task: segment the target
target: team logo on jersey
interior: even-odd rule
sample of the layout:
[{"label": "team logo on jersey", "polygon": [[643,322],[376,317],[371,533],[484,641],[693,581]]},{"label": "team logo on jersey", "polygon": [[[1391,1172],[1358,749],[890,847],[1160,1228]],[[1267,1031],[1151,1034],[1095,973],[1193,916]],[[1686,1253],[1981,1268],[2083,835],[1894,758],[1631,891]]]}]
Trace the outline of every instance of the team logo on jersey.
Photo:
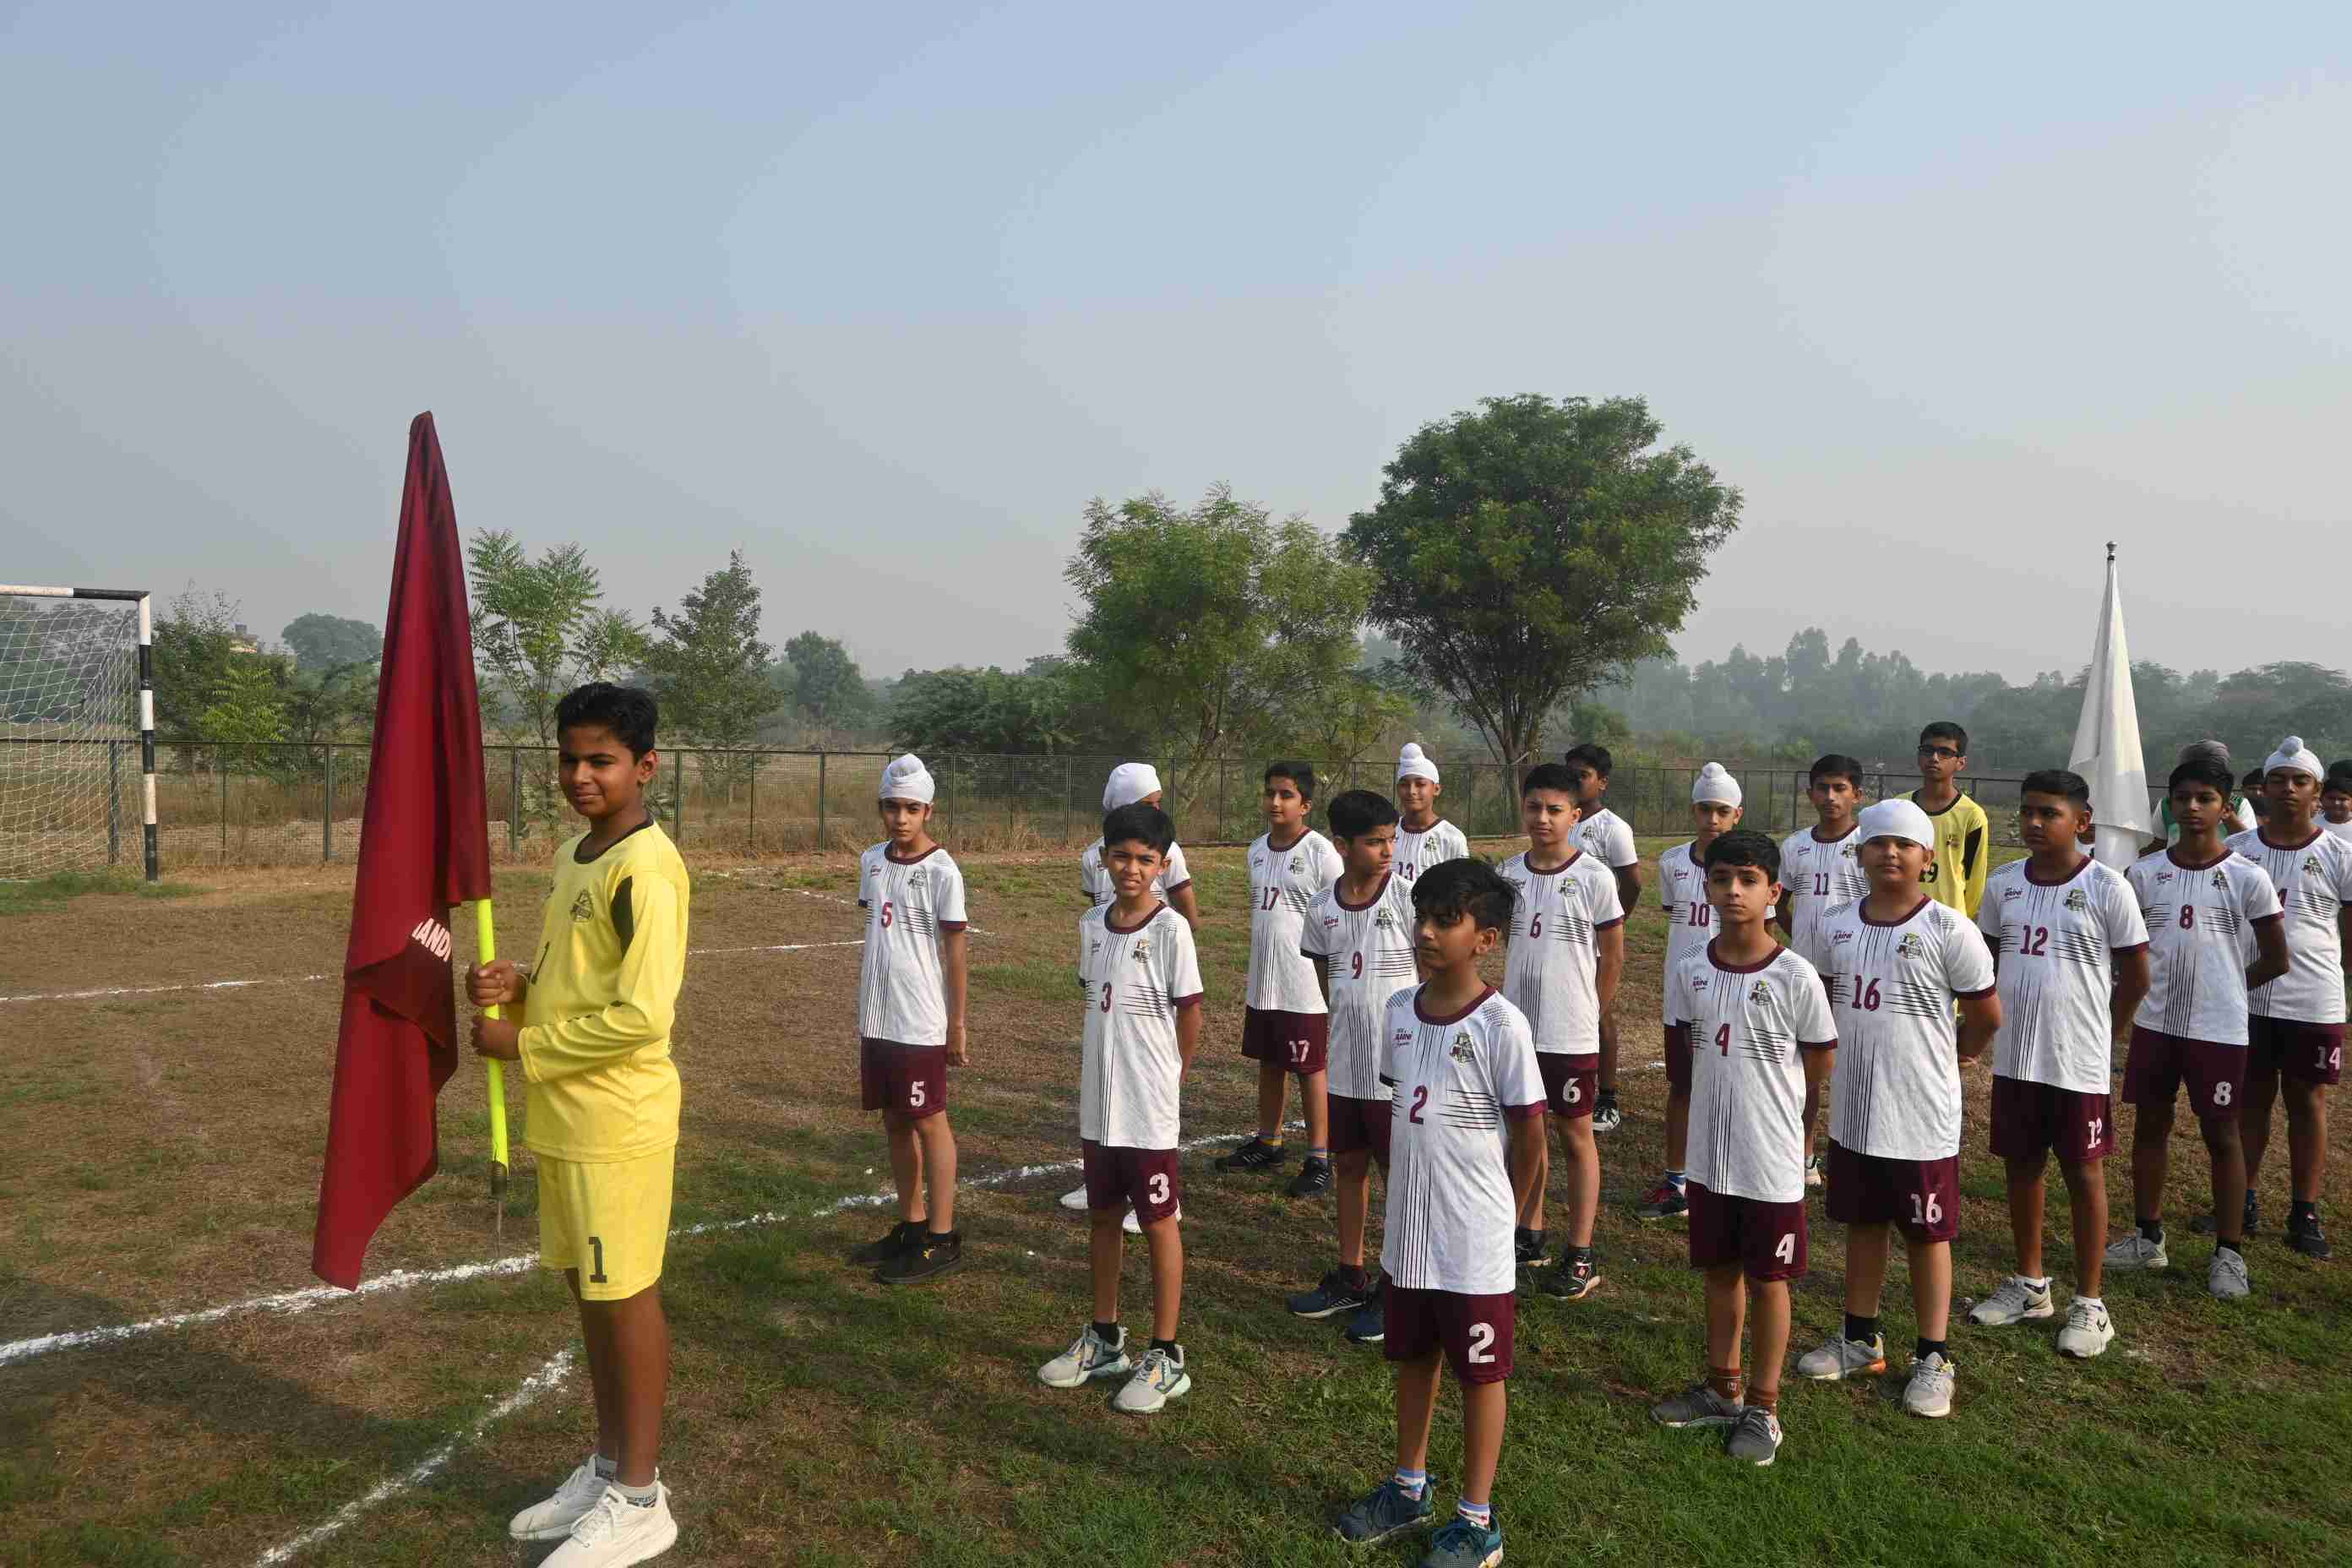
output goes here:
[{"label": "team logo on jersey", "polygon": [[1856,851],[1851,844],[1844,844],[1840,847],[1839,854],[1841,858],[1851,860],[1856,858]]},{"label": "team logo on jersey", "polygon": [[1831,940],[1833,946],[1848,943],[1853,939],[1854,932],[1850,929],[1842,927],[1833,931],[1831,935]]},{"label": "team logo on jersey", "polygon": [[1897,950],[1898,958],[1915,959],[1923,955],[1924,944],[1917,932],[1906,932],[1898,943]]},{"label": "team logo on jersey", "polygon": [[[2024,896],[2024,889],[2012,885],[2003,889],[2002,897],[2004,902]],[[1933,879],[1929,878],[1922,880]]]},{"label": "team logo on jersey", "polygon": [[2226,890],[2229,885],[2227,878],[2223,871],[2217,868],[2212,874],[2212,884],[2215,888]]},{"label": "team logo on jersey", "polygon": [[1305,868],[1305,863],[1303,856],[1293,855],[1290,858],[1288,864],[1288,869],[1294,873],[1302,872]]},{"label": "team logo on jersey", "polygon": [[2087,898],[2083,889],[2078,888],[2070,890],[2064,901],[2064,906],[2068,910],[2079,912],[2085,910],[2087,906]]},{"label": "team logo on jersey", "polygon": [[1755,984],[1748,995],[1748,1002],[1753,1005],[1760,1005],[1769,1004],[1772,998],[1772,992],[1768,983],[1759,979]]},{"label": "team logo on jersey", "polygon": [[2305,872],[2316,876],[2322,872],[2322,865],[2317,856],[2307,856],[2303,862],[2301,869]]},{"label": "team logo on jersey", "polygon": [[2158,870],[2156,876],[2156,882],[2160,886],[2171,880],[2174,873],[2169,869]]},{"label": "team logo on jersey", "polygon": [[929,879],[929,867],[919,867],[910,873],[908,882],[909,888],[919,889],[927,886]]},{"label": "team logo on jersey", "polygon": [[[1396,921],[1393,910],[1384,905],[1375,913],[1375,927],[1384,931],[1390,931],[1395,929]],[[1338,923],[1333,920],[1332,924]]]},{"label": "team logo on jersey", "polygon": [[1135,962],[1141,963],[1147,962],[1150,956],[1150,945],[1148,938],[1139,938],[1130,948],[1131,956]]},{"label": "team logo on jersey", "polygon": [[571,908],[570,916],[576,922],[593,919],[593,903],[587,890],[582,889],[577,895]]},{"label": "team logo on jersey", "polygon": [[1449,1054],[1454,1060],[1464,1062],[1471,1061],[1475,1055],[1472,1038],[1465,1030],[1454,1037],[1450,1046]]}]

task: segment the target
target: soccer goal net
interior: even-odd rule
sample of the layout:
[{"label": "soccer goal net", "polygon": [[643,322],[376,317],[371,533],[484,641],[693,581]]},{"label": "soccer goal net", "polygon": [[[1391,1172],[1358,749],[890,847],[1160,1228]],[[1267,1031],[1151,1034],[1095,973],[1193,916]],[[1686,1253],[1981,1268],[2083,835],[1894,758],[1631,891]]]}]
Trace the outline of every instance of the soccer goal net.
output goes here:
[{"label": "soccer goal net", "polygon": [[39,878],[64,871],[139,865],[151,881],[158,875],[154,803],[150,600],[142,591],[58,588],[0,584],[0,879]]}]

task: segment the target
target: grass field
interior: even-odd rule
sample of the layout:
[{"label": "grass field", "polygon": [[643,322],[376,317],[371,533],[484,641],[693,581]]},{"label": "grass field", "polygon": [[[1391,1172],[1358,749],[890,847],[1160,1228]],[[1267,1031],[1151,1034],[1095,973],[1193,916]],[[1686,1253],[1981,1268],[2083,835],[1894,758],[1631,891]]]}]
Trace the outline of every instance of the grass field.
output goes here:
[{"label": "grass field", "polygon": [[[698,866],[693,944],[677,1042],[686,1094],[676,1221],[665,1285],[677,1345],[665,1469],[682,1526],[677,1563],[1410,1563],[1418,1543],[1351,1555],[1327,1533],[1330,1508],[1386,1472],[1391,1447],[1390,1376],[1378,1356],[1281,1309],[1329,1262],[1332,1210],[1188,1161],[1186,1340],[1196,1389],[1162,1416],[1138,1421],[1033,1380],[1087,1316],[1086,1226],[1053,1203],[1075,1180],[1076,1023],[1067,972],[1075,870],[1059,854],[971,857],[973,1068],[953,1080],[969,1264],[933,1288],[890,1292],[839,1258],[881,1227],[887,1166],[875,1119],[856,1112],[854,858]],[[72,1334],[304,1290],[351,889],[348,871],[227,873],[173,898],[125,898],[67,888],[0,904],[0,1563],[535,1563],[503,1522],[576,1463],[591,1431],[584,1372],[563,1362],[574,1325],[561,1283],[520,1264],[351,1299],[313,1297],[89,1342]],[[2110,1281],[2116,1346],[2086,1365],[2056,1357],[2055,1327],[1954,1331],[1959,1407],[1941,1424],[1903,1417],[1895,1403],[1912,1325],[1899,1258],[1884,1316],[1897,1373],[1885,1384],[1788,1386],[1781,1462],[1761,1472],[1728,1464],[1715,1438],[1654,1428],[1646,1408],[1701,1366],[1701,1304],[1677,1229],[1637,1226],[1627,1211],[1662,1157],[1656,1016],[1664,921],[1654,909],[1634,919],[1624,997],[1626,1128],[1603,1141],[1602,1289],[1587,1302],[1525,1301],[1497,1502],[1513,1563],[2315,1563],[2340,1560],[2352,1507],[2339,1450],[2352,1422],[2352,1264],[2314,1265],[2283,1249],[2284,1122],[2266,1178],[2251,1301],[2224,1309],[2203,1291],[2208,1245],[2186,1231],[2205,1179],[2193,1132],[2175,1145],[2173,1271]],[[490,1233],[480,1071],[469,1062],[444,1096],[442,1175],[393,1215],[370,1255],[371,1276],[527,1258],[535,1242],[533,1173],[523,1154],[502,1240]],[[1184,1105],[1188,1137],[1244,1131],[1254,1083],[1236,1055],[1247,896],[1238,852],[1197,854],[1211,1023]],[[1958,1289],[1981,1294],[2005,1271],[1999,1167],[1983,1152],[1981,1068],[1972,1082]],[[1811,1275],[1797,1289],[1797,1351],[1838,1325],[1842,1239],[1816,1208]],[[516,868],[498,877],[509,936],[535,923],[545,875]],[[1447,1394],[1433,1449],[1448,1507],[1459,1436]],[[2352,1194],[2352,1150],[2339,1132],[2327,1199],[2338,1215]],[[2068,1268],[2063,1190],[2053,1181],[2051,1267]],[[1140,1247],[1129,1255],[1129,1321],[1144,1304]],[[2129,1215],[2127,1163],[2108,1170],[2117,1224]]]}]

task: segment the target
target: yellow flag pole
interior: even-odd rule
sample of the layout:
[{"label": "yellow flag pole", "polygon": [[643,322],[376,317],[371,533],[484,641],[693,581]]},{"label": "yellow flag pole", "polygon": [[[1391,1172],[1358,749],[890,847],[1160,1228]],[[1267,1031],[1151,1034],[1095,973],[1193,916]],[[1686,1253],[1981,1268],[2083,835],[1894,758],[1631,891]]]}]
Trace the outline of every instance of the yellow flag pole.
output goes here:
[{"label": "yellow flag pole", "polygon": [[[491,1148],[490,1191],[494,1205],[494,1228],[502,1237],[504,1199],[509,1173],[506,1099],[503,1063],[496,1058],[486,1058]],[[496,957],[492,900],[486,897],[476,901],[478,960],[488,966]],[[487,1016],[494,1019],[501,1016],[499,1006],[487,1008]]]}]

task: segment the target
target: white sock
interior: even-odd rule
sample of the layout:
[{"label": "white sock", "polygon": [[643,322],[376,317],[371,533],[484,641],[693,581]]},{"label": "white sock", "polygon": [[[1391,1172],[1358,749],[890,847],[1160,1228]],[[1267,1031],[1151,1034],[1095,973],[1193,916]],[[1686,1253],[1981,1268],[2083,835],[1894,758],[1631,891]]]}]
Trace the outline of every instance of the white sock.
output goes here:
[{"label": "white sock", "polygon": [[615,1480],[612,1483],[613,1489],[620,1492],[623,1497],[634,1506],[650,1508],[657,1501],[660,1488],[657,1470],[655,1481],[643,1487],[632,1487]]},{"label": "white sock", "polygon": [[598,1478],[609,1481],[614,1480],[617,1474],[617,1461],[592,1451],[591,1461],[593,1471]]}]

